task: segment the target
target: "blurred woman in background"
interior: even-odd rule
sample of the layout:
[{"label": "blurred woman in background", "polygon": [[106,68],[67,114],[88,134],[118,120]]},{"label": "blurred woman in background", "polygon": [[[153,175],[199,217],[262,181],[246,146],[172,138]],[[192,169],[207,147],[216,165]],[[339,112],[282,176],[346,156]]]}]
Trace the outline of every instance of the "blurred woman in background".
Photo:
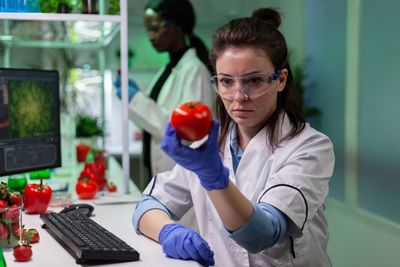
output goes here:
[{"label": "blurred woman in background", "polygon": [[[208,58],[208,50],[204,44],[193,32],[196,18],[192,5],[188,0],[152,0],[145,6],[144,24],[148,34],[148,38],[154,48],[160,53],[165,52],[169,53],[169,62],[161,68],[150,84],[146,92],[140,91],[133,79],[129,81],[129,118],[144,131],[143,136],[143,154],[144,164],[148,172],[148,182],[153,175],[171,169],[175,163],[160,148],[160,143],[167,123],[173,110],[182,103],[190,101],[199,101],[207,105],[211,108],[214,104],[215,94],[209,82],[211,75],[211,65]],[[117,76],[116,86],[118,90],[117,95],[121,98],[120,76]]]}]

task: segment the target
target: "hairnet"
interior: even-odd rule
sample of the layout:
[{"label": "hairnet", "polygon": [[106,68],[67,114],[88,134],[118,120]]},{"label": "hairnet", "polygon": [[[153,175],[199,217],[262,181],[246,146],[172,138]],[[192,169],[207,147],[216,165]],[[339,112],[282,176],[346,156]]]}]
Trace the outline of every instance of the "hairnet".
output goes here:
[{"label": "hairnet", "polygon": [[193,8],[191,4],[188,0],[150,0],[148,4],[147,4],[145,8],[149,8],[154,10],[158,15],[168,20],[172,20],[176,24],[181,27],[185,34],[191,35],[195,24],[195,14]]}]

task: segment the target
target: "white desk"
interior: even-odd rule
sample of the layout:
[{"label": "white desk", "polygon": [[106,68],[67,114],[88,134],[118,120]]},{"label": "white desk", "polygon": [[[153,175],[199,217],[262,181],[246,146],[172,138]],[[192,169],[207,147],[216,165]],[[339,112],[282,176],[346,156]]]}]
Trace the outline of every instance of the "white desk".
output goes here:
[{"label": "white desk", "polygon": [[[76,200],[75,203],[85,203],[93,205],[95,207],[92,218],[101,225],[124,241],[135,249],[140,253],[140,260],[132,262],[125,262],[109,264],[103,264],[99,266],[117,266],[144,267],[161,266],[165,267],[188,266],[199,266],[198,262],[172,259],[166,257],[162,251],[161,245],[141,235],[137,235],[133,228],[131,220],[136,204],[137,203],[117,204],[97,204],[92,200]],[[53,236],[51,236],[47,230],[41,228],[42,222],[38,215],[30,215],[23,213],[22,221],[26,228],[34,228],[38,230],[40,237],[40,242],[32,244],[33,257],[29,262],[18,262],[14,260],[12,249],[5,250],[4,254],[6,261],[8,267],[18,266],[25,267],[29,266],[46,267],[62,267],[81,266],[76,264],[75,259]],[[132,193],[137,192],[137,187],[132,184],[130,188]],[[47,210],[57,212],[63,208],[50,208]],[[118,169],[112,171],[118,176]],[[112,180],[118,182],[115,176]],[[116,168],[112,164],[109,168]],[[122,175],[120,180],[122,184]]]}]

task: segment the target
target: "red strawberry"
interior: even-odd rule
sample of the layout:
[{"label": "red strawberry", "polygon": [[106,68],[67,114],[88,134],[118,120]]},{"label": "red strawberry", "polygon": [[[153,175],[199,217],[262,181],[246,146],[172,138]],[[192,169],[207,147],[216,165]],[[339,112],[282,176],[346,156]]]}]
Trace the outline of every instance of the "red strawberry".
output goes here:
[{"label": "red strawberry", "polygon": [[26,231],[25,235],[23,235],[24,239],[25,240],[30,243],[35,243],[39,241],[40,239],[39,233],[38,233],[36,229],[28,229],[30,230]]},{"label": "red strawberry", "polygon": [[0,240],[6,239],[9,235],[9,231],[8,227],[4,224],[0,222]]},{"label": "red strawberry", "polygon": [[21,196],[19,192],[12,191],[9,196],[8,200],[10,204],[10,205],[15,204],[18,206],[21,206],[22,204],[22,200]]},{"label": "red strawberry", "polygon": [[19,245],[14,248],[14,252],[13,253],[16,260],[19,261],[24,262],[30,260],[30,259],[32,256],[32,251],[31,246],[27,245]]},{"label": "red strawberry", "polygon": [[5,208],[7,208],[7,205],[6,201],[2,200],[0,200],[0,214],[5,212]]},{"label": "red strawberry", "polygon": [[[16,228],[12,227],[14,228],[13,233],[15,237],[15,238],[19,239],[20,237],[20,231],[19,227]],[[22,230],[22,235],[23,239],[26,233],[26,229],[24,227]]]},{"label": "red strawberry", "polygon": [[[8,223],[13,223],[18,222],[20,213],[19,214],[20,210],[18,209],[12,209],[2,214],[2,218],[3,222]],[[18,205],[14,204],[13,205],[8,208],[16,208],[17,206]]]}]

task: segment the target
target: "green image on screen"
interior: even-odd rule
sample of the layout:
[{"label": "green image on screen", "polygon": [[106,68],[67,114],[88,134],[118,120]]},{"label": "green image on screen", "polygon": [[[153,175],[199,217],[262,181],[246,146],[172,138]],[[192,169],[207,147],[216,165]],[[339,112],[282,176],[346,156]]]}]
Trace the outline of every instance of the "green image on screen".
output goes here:
[{"label": "green image on screen", "polygon": [[9,127],[10,133],[9,138],[21,138],[43,136],[51,135],[56,131],[55,114],[55,108],[54,89],[53,82],[47,81],[9,81],[8,85],[9,101]]}]

